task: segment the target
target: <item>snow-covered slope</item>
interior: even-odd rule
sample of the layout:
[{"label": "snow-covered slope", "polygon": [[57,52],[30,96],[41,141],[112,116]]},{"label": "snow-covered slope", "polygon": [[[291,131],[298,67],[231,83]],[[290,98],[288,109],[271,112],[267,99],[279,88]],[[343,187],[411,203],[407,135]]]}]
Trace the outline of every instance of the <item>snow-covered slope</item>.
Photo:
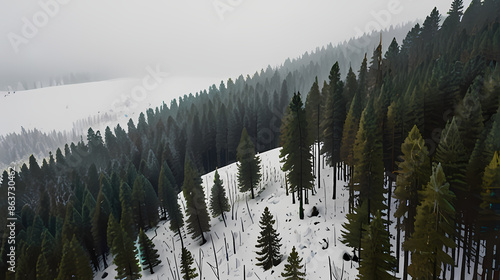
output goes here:
[{"label": "snow-covered slope", "polygon": [[[359,263],[343,260],[344,253],[352,254],[352,250],[340,242],[342,225],[346,221],[345,214],[348,209],[348,193],[345,187],[346,183],[339,179],[337,183],[337,199],[332,201],[332,168],[326,166],[321,169],[321,187],[314,196],[309,196],[310,203],[305,206],[307,216],[301,221],[298,216],[298,204],[292,204],[292,197],[286,195],[284,175],[279,158],[279,148],[260,154],[263,176],[255,200],[250,199],[250,193],[241,193],[236,190],[237,174],[237,164],[231,164],[218,170],[227,194],[236,194],[236,202],[234,206],[234,220],[230,211],[226,213],[227,228],[220,217],[211,219],[211,231],[205,235],[208,242],[200,247],[200,240],[194,240],[184,232],[184,242],[197,262],[197,273],[203,274],[198,279],[212,280],[216,278],[211,266],[215,266],[215,257],[217,260],[221,279],[243,279],[244,270],[248,280],[280,279],[289,253],[294,245],[303,261],[307,274],[306,279],[330,279],[329,260],[335,276],[331,279],[355,280],[358,272]],[[168,222],[160,222],[156,228],[145,233],[152,239],[159,252],[162,263],[155,269],[155,274],[150,274],[148,270],[142,271],[142,279],[152,280],[163,279],[183,279],[173,277],[172,274],[177,275],[176,261],[179,265],[181,247],[179,238],[170,231]],[[255,247],[260,230],[259,225],[260,218],[266,205],[277,221],[275,225],[282,239],[281,252],[283,256],[281,264],[267,271],[255,265],[257,256]],[[207,204],[215,172],[211,172],[202,177]],[[94,279],[101,279],[104,272],[109,273],[105,279],[112,279],[116,276],[115,265],[111,264],[107,269],[97,272]],[[396,239],[395,219],[391,213],[391,249],[394,255]],[[308,217],[314,205],[319,211],[319,217]],[[455,276],[459,278],[461,260],[460,256],[455,269]],[[399,269],[403,272],[403,251],[401,251]],[[448,266],[445,279],[449,279],[452,270]],[[181,192],[179,199],[182,208],[185,201]],[[472,279],[472,275],[466,272],[465,279]],[[216,258],[212,245],[212,239],[215,246]],[[232,233],[236,239],[233,247]],[[401,272],[394,275],[401,279]],[[112,258],[108,256],[108,263],[112,263]],[[396,204],[392,199],[393,211]],[[401,241],[404,237],[404,232],[401,232]],[[324,249],[325,245],[328,241],[328,248]]]},{"label": "snow-covered slope", "polygon": [[[144,70],[144,76],[140,79],[128,78],[86,83],[50,87],[21,91],[0,91],[0,117],[3,121],[0,127],[0,135],[21,131],[21,126],[28,130],[36,128],[44,132],[55,131],[72,131],[74,122],[91,117],[107,114],[117,120],[109,124],[103,123],[93,130],[103,129],[107,125],[114,127],[118,123],[123,126],[131,118],[136,122],[140,113],[151,107],[160,106],[164,101],[168,106],[173,98],[201,90],[212,84],[220,84],[220,79],[205,77],[191,77],[169,76],[152,66]],[[159,76],[150,73],[160,72]]]},{"label": "snow-covered slope", "polygon": [[[243,270],[246,274],[246,279],[276,279],[281,277],[288,254],[294,245],[304,261],[307,272],[307,279],[329,279],[329,256],[332,262],[332,269],[336,267],[339,278],[342,273],[342,255],[346,252],[353,253],[339,241],[341,226],[345,219],[344,213],[348,206],[347,195],[342,181],[338,181],[338,200],[331,200],[332,192],[331,168],[322,169],[322,176],[326,183],[326,188],[322,186],[314,196],[310,196],[310,205],[305,205],[306,216],[315,205],[320,213],[318,217],[306,217],[301,221],[298,216],[298,204],[292,204],[292,196],[286,196],[284,176],[279,161],[279,148],[274,150],[261,154],[263,179],[258,189],[258,194],[254,200],[250,199],[250,194],[236,192],[237,198],[234,208],[235,220],[231,219],[231,212],[227,212],[228,225],[226,229],[221,218],[211,218],[211,231],[206,235],[208,242],[201,247],[199,240],[193,240],[189,236],[184,240],[197,262],[201,264],[202,279],[216,279],[210,265],[216,265],[211,240],[213,239],[221,279],[243,279]],[[278,231],[282,240],[281,252],[284,256],[281,264],[267,271],[255,265],[256,259],[255,247],[260,230],[259,223],[260,217],[266,205],[275,217]],[[153,241],[161,256],[162,263],[152,275],[147,271],[142,271],[143,279],[174,279],[172,273],[176,274],[175,260],[180,263],[180,241],[168,228],[168,222],[160,222],[157,229],[146,232]],[[237,176],[236,163],[219,169],[220,175],[227,193],[234,192]],[[355,279],[358,263],[344,262],[343,279]],[[207,199],[213,184],[214,172],[202,176],[203,185]],[[97,273],[94,279],[100,279],[104,271],[110,274],[105,279],[114,279],[116,266],[112,265],[106,269]],[[323,239],[330,243],[328,249],[322,249],[325,243]],[[233,246],[232,233],[235,237],[235,249]],[[184,200],[181,193],[179,199]]]}]

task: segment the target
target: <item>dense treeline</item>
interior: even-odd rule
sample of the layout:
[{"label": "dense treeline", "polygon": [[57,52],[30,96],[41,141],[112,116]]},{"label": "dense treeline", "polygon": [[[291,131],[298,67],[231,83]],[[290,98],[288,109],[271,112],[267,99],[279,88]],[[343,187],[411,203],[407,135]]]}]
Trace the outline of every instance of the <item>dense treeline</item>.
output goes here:
[{"label": "dense treeline", "polygon": [[[238,86],[238,91],[231,89],[235,94],[242,95],[241,88],[247,84],[255,89],[259,83],[259,89],[265,88],[270,96],[276,89],[279,95],[282,80],[286,78],[288,83],[288,91],[294,91],[307,92],[309,86],[317,75],[321,80],[328,76],[332,64],[336,61],[340,62],[342,75],[346,75],[350,64],[356,67],[361,64],[365,52],[370,51],[378,44],[378,33],[371,33],[339,44],[335,46],[331,44],[311,52],[307,52],[295,59],[287,59],[280,68],[274,69],[270,67],[254,73],[251,78],[249,74],[245,77],[241,76],[235,82]],[[85,137],[89,127],[99,127],[104,128],[107,124],[116,123],[117,117],[106,113],[101,115],[79,120],[73,123],[73,128],[71,132],[62,132],[62,139],[59,132],[53,132],[45,134],[35,130],[22,131],[21,133],[13,133],[0,137],[0,147],[3,152],[0,155],[0,170],[14,163],[23,162],[32,154],[40,160],[47,156],[49,151],[64,147],[64,143],[79,142],[81,136]],[[409,23],[396,28],[392,27],[382,32],[384,36],[384,43],[389,44],[392,37],[402,39],[411,27]],[[213,90],[224,91],[219,85],[212,85]],[[261,102],[269,102],[273,99],[269,96]],[[206,100],[193,101],[199,105]],[[227,107],[227,100],[222,100]],[[186,131],[189,138],[190,131]],[[230,117],[226,111],[226,117]],[[186,99],[187,95],[181,98]]]},{"label": "dense treeline", "polygon": [[50,151],[54,151],[59,147],[63,147],[67,143],[78,141],[87,133],[88,128],[97,126],[102,127],[106,124],[117,122],[117,117],[107,113],[78,120],[73,123],[73,127],[70,132],[66,131],[60,132],[52,131],[46,134],[35,128],[32,130],[27,130],[21,126],[21,133],[10,133],[0,137],[0,148],[3,152],[0,155],[0,169],[4,169],[13,164],[17,166],[20,161],[21,165],[32,153],[38,159],[43,159]]},{"label": "dense treeline", "polygon": [[[473,1],[464,14],[461,0],[454,0],[444,22],[435,8],[421,25],[417,24],[407,35],[400,47],[395,39],[383,55],[381,46],[376,48],[369,63],[363,62],[356,82],[346,79],[343,94],[326,103],[322,123],[327,125],[323,130],[323,150],[333,167],[343,165],[344,176],[350,175],[350,207],[343,233],[343,243],[357,249],[361,275],[369,275],[376,272],[373,267],[390,271],[399,269],[399,250],[405,250],[402,274],[404,280],[409,274],[415,279],[465,279],[466,269],[476,280],[479,272],[483,279],[492,279],[494,270],[498,270],[499,255],[495,248],[499,248],[500,214],[498,152],[500,148],[499,128],[500,66],[496,63],[500,57],[500,3],[496,1]],[[389,258],[391,253],[387,248],[373,247],[373,231],[383,229],[377,219],[381,213],[385,216],[386,232],[390,226],[393,214],[397,220],[398,231],[404,231],[404,241],[398,235],[396,254],[398,259],[395,263]],[[338,125],[332,124],[336,115],[328,112],[328,105],[335,107],[335,103],[350,102],[347,113]],[[341,130],[343,125],[341,137],[330,136],[336,127]],[[340,158],[335,161],[335,150],[340,140]],[[389,235],[378,233],[381,242],[388,242]],[[373,266],[367,271],[367,265],[386,259],[384,264]],[[330,84],[330,94],[340,91]],[[391,199],[396,199],[396,210],[392,209]],[[455,275],[455,266],[461,267],[460,275]],[[357,87],[354,93],[347,84]],[[392,279],[388,274],[379,279]],[[334,64],[332,73],[338,72]],[[345,109],[340,106],[337,112]]]},{"label": "dense treeline", "polygon": [[[285,74],[270,68],[246,79],[242,76],[195,94],[183,97],[141,114],[137,122],[130,120],[126,127],[105,128],[104,135],[89,128],[86,141],[68,144],[40,164],[33,155],[15,177],[18,213],[16,274],[6,273],[8,246],[6,232],[2,242],[0,274],[8,279],[36,279],[39,270],[62,279],[67,271],[78,271],[77,278],[88,279],[89,268],[96,270],[107,266],[106,257],[111,253],[120,267],[129,267],[119,272],[136,280],[140,269],[132,266],[134,252],[131,243],[142,231],[154,227],[161,218],[170,218],[171,230],[176,230],[182,239],[182,216],[169,202],[183,189],[186,200],[205,198],[198,175],[237,160],[237,149],[244,129],[259,153],[280,145],[280,128],[291,136],[295,125],[303,132],[302,124],[308,124],[297,144],[282,136],[289,156],[295,146],[308,155],[300,158],[301,165],[314,162],[303,144],[324,143],[319,152],[324,154],[336,177],[350,178],[350,207],[343,237],[344,243],[358,249],[363,275],[369,275],[378,264],[390,271],[396,267],[387,247],[389,219],[393,215],[398,218],[398,228],[404,230],[405,265],[408,261],[426,263],[426,270],[407,269],[413,277],[438,278],[444,264],[457,264],[458,256],[462,254],[462,280],[468,263],[476,276],[480,262],[486,279],[491,279],[493,264],[500,261],[493,249],[499,246],[499,185],[500,115],[499,111],[500,67],[496,64],[500,56],[500,4],[496,1],[473,1],[462,17],[461,1],[455,0],[442,26],[439,13],[435,8],[422,25],[416,24],[400,45],[394,39],[384,54],[381,41],[368,62],[366,54],[357,73],[351,67],[344,81],[339,70],[347,66],[348,60],[328,63],[328,75],[321,71],[325,64],[312,63]],[[203,232],[210,231],[206,207],[200,202],[188,205],[188,209],[204,206],[187,215],[189,233],[204,242]],[[312,168],[300,168],[310,173],[292,183],[300,198],[307,198]],[[188,252],[183,253],[183,269],[190,271]],[[304,109],[298,90],[306,93],[310,89]],[[431,238],[434,246],[426,246],[419,241]],[[396,199],[398,207],[392,210],[391,198]],[[9,173],[3,172],[3,181],[8,182]],[[0,190],[4,198],[7,190],[4,185]],[[480,247],[486,250],[480,261]],[[3,203],[0,210],[8,209]]]}]

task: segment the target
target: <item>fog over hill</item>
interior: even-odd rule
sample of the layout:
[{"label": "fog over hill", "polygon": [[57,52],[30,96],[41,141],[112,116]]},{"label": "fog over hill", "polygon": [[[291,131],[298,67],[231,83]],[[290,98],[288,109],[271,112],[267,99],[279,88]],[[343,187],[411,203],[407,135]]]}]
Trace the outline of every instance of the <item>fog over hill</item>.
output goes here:
[{"label": "fog over hill", "polygon": [[[363,33],[387,28],[418,19],[423,20],[435,5],[444,15],[449,8],[448,0],[431,1],[389,0],[340,2],[323,0],[311,3],[302,1],[242,1],[215,0],[211,1],[168,1],[148,0],[135,3],[115,0],[99,1],[53,0],[32,1],[3,1],[0,5],[0,10],[9,12],[2,15],[0,48],[3,54],[0,69],[0,89],[30,89],[36,87],[141,75],[145,66],[160,63],[165,70],[173,75],[190,76],[214,76],[225,78],[249,74],[268,65],[277,66],[287,58],[294,58],[305,52],[330,43],[336,44],[353,37],[360,37]],[[466,8],[470,1],[464,2]]]}]

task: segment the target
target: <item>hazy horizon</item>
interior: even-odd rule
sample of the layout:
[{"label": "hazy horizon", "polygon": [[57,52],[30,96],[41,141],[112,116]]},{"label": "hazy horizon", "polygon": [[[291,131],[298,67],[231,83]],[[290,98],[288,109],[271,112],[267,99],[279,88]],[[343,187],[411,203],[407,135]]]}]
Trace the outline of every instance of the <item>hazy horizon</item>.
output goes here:
[{"label": "hazy horizon", "polygon": [[[3,52],[0,70],[0,84],[9,84],[24,80],[30,81],[86,72],[99,77],[110,78],[133,76],[144,72],[146,66],[160,65],[162,70],[173,75],[208,77],[235,77],[252,73],[268,66],[278,66],[288,58],[296,58],[308,51],[333,43],[334,45],[367,32],[383,29],[426,17],[435,5],[444,17],[451,4],[451,0],[443,1],[380,0],[367,2],[357,1],[344,2],[323,0],[310,2],[296,0],[258,1],[233,0],[195,1],[172,1],[146,0],[139,3],[114,0],[98,1],[58,0],[22,1],[9,0],[0,4],[0,9],[7,12],[2,17],[0,48]],[[468,7],[470,0],[464,2],[464,10]]]}]

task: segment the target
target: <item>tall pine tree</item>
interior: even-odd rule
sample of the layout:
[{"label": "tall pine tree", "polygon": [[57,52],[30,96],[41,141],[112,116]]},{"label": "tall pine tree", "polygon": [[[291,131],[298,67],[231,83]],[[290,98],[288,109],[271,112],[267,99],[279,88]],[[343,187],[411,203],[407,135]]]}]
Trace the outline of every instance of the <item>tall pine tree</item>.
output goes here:
[{"label": "tall pine tree", "polygon": [[192,256],[190,251],[189,251],[184,247],[182,248],[181,261],[181,271],[184,280],[191,280],[195,279],[198,275],[198,273],[196,273],[196,269],[192,267],[194,263],[194,260]]},{"label": "tall pine tree", "polygon": [[385,279],[392,280],[397,279],[391,274],[396,264],[395,259],[391,254],[389,235],[387,228],[384,224],[385,222],[381,216],[380,211],[377,211],[372,221],[366,230],[366,233],[362,240],[362,246],[363,258],[360,263],[358,279],[366,279],[381,280]]},{"label": "tall pine tree", "polygon": [[160,256],[157,252],[159,251],[155,247],[151,239],[149,239],[142,229],[140,229],[139,236],[139,248],[141,263],[143,267],[148,269],[152,275],[154,272],[153,268],[157,266],[161,263]]},{"label": "tall pine tree", "polygon": [[227,227],[225,216],[225,212],[229,211],[230,207],[223,184],[223,182],[220,177],[217,169],[214,176],[214,184],[211,189],[210,208],[213,216],[215,217],[221,215],[225,225]]},{"label": "tall pine tree", "polygon": [[[402,156],[402,161],[397,164],[399,168],[396,183],[396,188],[394,192],[394,196],[398,201],[398,206],[394,214],[397,219],[403,218],[403,228],[405,232],[405,240],[408,240],[412,235],[414,231],[414,223],[418,205],[420,201],[419,192],[422,188],[422,185],[426,183],[430,175],[430,160],[428,156],[428,151],[424,141],[417,127],[418,126],[414,126],[401,146]],[[403,275],[407,275],[407,270],[409,258],[407,249],[404,256],[404,270]]]},{"label": "tall pine tree", "polygon": [[308,130],[308,134],[310,138],[312,143],[316,142],[317,146],[317,175],[318,181],[317,179],[318,188],[320,188],[321,178],[320,176],[321,172],[320,165],[321,167],[320,150],[320,143],[322,139],[321,135],[320,122],[322,113],[322,105],[320,97],[321,97],[319,89],[318,81],[317,76],[308,94],[306,100],[305,108],[307,116]]},{"label": "tall pine tree", "polygon": [[421,203],[417,208],[417,215],[415,221],[415,231],[409,240],[405,241],[404,248],[412,252],[411,263],[408,269],[409,274],[415,279],[438,279],[443,264],[453,265],[454,261],[451,257],[444,249],[444,247],[452,248],[456,247],[453,237],[455,233],[455,210],[452,205],[455,195],[450,190],[441,164],[433,167],[433,171],[429,182],[425,188],[421,193],[423,199]]},{"label": "tall pine tree", "polygon": [[295,246],[292,246],[292,251],[287,259],[287,264],[285,264],[284,272],[280,275],[286,279],[284,280],[305,280],[304,276],[306,275],[305,273],[301,271],[304,266],[302,263],[302,258],[299,257],[297,252]]},{"label": "tall pine tree", "polygon": [[114,257],[113,263],[116,265],[116,269],[117,275],[114,279],[129,279],[131,280],[140,279],[141,275],[140,273],[141,269],[136,258],[137,253],[138,253],[133,241],[119,223],[111,214],[108,223],[107,237],[110,250]]},{"label": "tall pine tree", "polygon": [[261,173],[260,158],[255,155],[255,147],[247,132],[246,128],[243,128],[239,144],[237,148],[238,172],[238,183],[240,187],[240,191],[245,192],[249,190],[251,191],[252,200],[255,199],[254,190],[259,183],[261,178]]},{"label": "tall pine tree", "polygon": [[370,100],[362,115],[354,147],[354,155],[355,167],[353,179],[356,184],[354,189],[358,191],[358,206],[366,202],[367,212],[367,224],[369,224],[371,215],[375,215],[379,210],[383,210],[385,207],[383,203],[384,199],[384,170],[382,158],[383,154],[382,142],[380,128],[376,121],[373,105],[373,101]]},{"label": "tall pine tree", "polygon": [[257,258],[258,262],[257,265],[263,267],[265,271],[271,268],[271,267],[276,266],[281,262],[280,247],[281,238],[279,238],[279,234],[274,227],[275,221],[273,216],[269,210],[266,206],[259,222],[261,231],[257,241],[259,243],[255,246],[261,250],[257,252],[258,256]]},{"label": "tall pine tree", "polygon": [[321,129],[323,133],[323,146],[320,152],[325,155],[328,164],[333,167],[333,199],[336,199],[337,163],[340,163],[340,151],[342,139],[343,126],[346,118],[346,113],[345,102],[342,95],[343,89],[343,83],[340,79],[340,71],[338,61],[331,67],[329,78],[329,92],[325,107],[324,117],[321,124]]},{"label": "tall pine tree", "polygon": [[303,206],[304,200],[304,192],[312,188],[314,179],[312,172],[312,155],[311,150],[308,144],[307,125],[305,111],[300,97],[300,93],[294,95],[289,106],[289,115],[284,118],[283,122],[285,129],[282,130],[282,135],[283,147],[280,153],[281,162],[283,162],[283,171],[287,172],[287,178],[292,192],[298,192],[299,200],[299,215],[300,219],[304,219],[304,210]]},{"label": "tall pine tree", "polygon": [[201,244],[205,244],[206,240],[203,233],[210,230],[210,218],[207,209],[204,192],[201,183],[201,179],[197,172],[193,167],[188,157],[185,161],[185,165],[184,170],[185,170],[184,177],[183,192],[186,202],[187,223],[188,231],[192,235],[193,239],[199,237],[203,238]]}]

